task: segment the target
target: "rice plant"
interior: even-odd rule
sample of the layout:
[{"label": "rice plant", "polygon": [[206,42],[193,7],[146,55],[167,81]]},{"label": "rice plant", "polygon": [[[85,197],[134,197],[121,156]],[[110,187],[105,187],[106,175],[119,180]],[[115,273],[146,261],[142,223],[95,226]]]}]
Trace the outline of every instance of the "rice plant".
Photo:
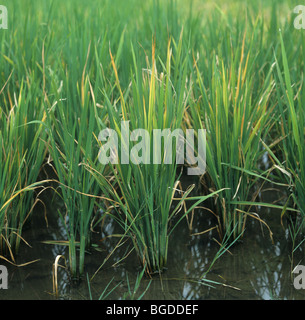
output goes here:
[{"label": "rice plant", "polygon": [[[111,95],[113,90],[111,82],[114,76],[108,52],[109,39],[116,50],[116,62],[123,50],[124,26],[119,24],[115,27],[108,28],[109,23],[100,17],[106,9],[110,17],[120,12],[113,12],[113,6],[106,3],[96,12],[92,6],[87,7],[79,1],[78,6],[74,7],[69,3],[66,9],[76,8],[71,20],[57,12],[56,19],[62,18],[63,33],[70,31],[66,42],[58,41],[57,55],[44,59],[42,68],[45,86],[45,101],[44,108],[46,116],[46,125],[50,143],[50,156],[48,164],[53,166],[58,179],[58,191],[62,198],[65,205],[65,212],[58,212],[66,226],[67,234],[66,242],[69,248],[69,262],[71,277],[76,280],[83,276],[85,261],[85,252],[90,249],[91,239],[91,224],[97,209],[96,205],[101,197],[101,192],[93,177],[85,167],[93,166],[101,173],[107,175],[103,165],[98,160],[98,153],[99,147],[97,138],[99,131],[105,126],[106,110],[100,103],[101,87]],[[99,28],[103,30],[102,34],[93,34],[90,30]],[[90,15],[94,17],[89,23],[81,14]],[[48,37],[43,44],[43,55],[48,51],[44,46],[48,42]],[[75,27],[83,21],[82,29]],[[122,82],[126,78],[122,69]],[[49,15],[54,15],[52,10]]]},{"label": "rice plant", "polygon": [[[61,217],[67,227],[67,233],[69,245],[69,264],[72,277],[76,279],[83,274],[84,268],[85,250],[89,248],[90,244],[90,227],[94,214],[96,200],[99,195],[99,189],[94,179],[86,169],[86,165],[97,162],[98,149],[97,142],[94,135],[97,130],[98,125],[96,117],[97,107],[84,92],[88,92],[90,84],[87,76],[81,84],[81,92],[80,101],[77,102],[80,109],[79,112],[75,112],[75,98],[67,89],[67,99],[59,98],[55,101],[51,107],[46,109],[48,124],[48,130],[51,142],[50,148],[50,152],[54,165],[55,171],[58,177],[60,192],[65,204],[66,212],[60,212]],[[103,174],[103,166],[99,165],[99,171]]]},{"label": "rice plant", "polygon": [[[214,194],[203,197],[187,197],[192,189],[187,190],[174,204],[179,179],[176,175],[177,167],[177,136],[176,143],[167,140],[167,135],[161,142],[154,139],[154,129],[175,131],[173,130],[180,129],[188,99],[186,79],[186,59],[181,59],[181,67],[179,76],[175,82],[171,81],[172,50],[169,41],[167,51],[167,59],[165,63],[160,60],[162,74],[156,67],[155,45],[152,46],[151,64],[142,70],[137,60],[137,54],[132,46],[133,60],[134,58],[131,87],[123,93],[119,80],[115,63],[112,58],[112,63],[116,76],[116,86],[120,94],[119,100],[113,102],[105,93],[110,128],[117,132],[117,149],[113,153],[118,157],[119,161],[112,165],[112,172],[115,178],[114,184],[108,181],[93,168],[88,168],[99,182],[102,189],[107,198],[112,199],[113,207],[117,212],[114,217],[122,227],[125,235],[129,236],[132,240],[141,264],[146,267],[146,273],[161,272],[166,265],[169,236],[173,231],[175,226],[169,225],[172,219],[181,209],[184,200],[197,200],[195,204],[179,217],[178,222],[191,210],[198,204]],[[147,132],[147,136],[142,138],[142,146],[138,150],[134,141],[138,141],[138,137],[129,138],[131,141],[126,144],[126,134],[129,134],[140,128]],[[162,145],[159,161],[155,162],[157,143]],[[124,162],[122,152],[135,158],[128,163]],[[129,124],[125,129],[121,124],[123,120]],[[169,148],[172,152],[172,157],[168,159]]]},{"label": "rice plant", "polygon": [[[18,224],[17,201],[10,200],[21,185],[22,181],[22,167],[24,163],[24,158],[21,158],[14,150],[7,147],[6,149],[1,148],[0,152],[1,166],[1,196],[0,219],[0,233],[1,237],[0,242],[0,252],[1,256],[9,254],[12,261],[14,261],[13,254],[11,248],[14,244],[11,238],[16,238],[17,233],[16,226],[23,221],[20,220]],[[0,133],[1,144],[3,145],[6,140],[6,132],[4,132],[4,138],[2,133]]]},{"label": "rice plant", "polygon": [[270,97],[273,91],[274,85],[272,77],[272,64],[266,72],[258,67],[262,65],[261,56],[261,50],[253,47],[258,43],[262,44],[261,21],[257,20],[249,32],[246,26],[244,31],[237,30],[236,42],[231,41],[225,30],[222,36],[215,34],[215,38],[220,37],[221,41],[217,48],[209,51],[212,52],[209,64],[203,64],[194,60],[194,78],[196,82],[193,95],[194,99],[191,105],[190,122],[194,128],[205,128],[207,132],[207,174],[203,179],[210,190],[227,189],[216,197],[215,215],[218,219],[218,229],[220,238],[224,240],[224,234],[230,234],[234,240],[244,232],[247,216],[254,216],[243,202],[250,200],[254,203],[256,194],[251,195],[251,190],[260,175],[257,164],[262,154],[263,148],[262,142],[268,135],[274,107],[270,102]]},{"label": "rice plant", "polygon": [[22,236],[22,230],[25,223],[29,217],[37,200],[34,193],[36,183],[45,157],[46,151],[45,147],[46,139],[46,134],[43,124],[45,117],[41,108],[39,108],[40,100],[36,98],[36,94],[40,94],[40,89],[38,84],[30,82],[35,78],[28,78],[27,82],[21,78],[19,89],[12,80],[14,69],[2,88],[0,113],[1,131],[1,204],[0,208],[1,214],[0,224],[1,244],[0,253],[10,253],[10,258],[14,261],[13,254],[18,252]]},{"label": "rice plant", "polygon": [[[301,80],[297,81],[296,77],[292,77],[292,67],[289,65],[286,51],[287,51],[283,38],[282,32],[279,33],[281,48],[281,59],[277,60],[277,75],[276,80],[278,100],[278,107],[280,115],[280,121],[279,130],[283,138],[280,145],[283,158],[282,162],[274,156],[274,158],[280,168],[284,168],[287,173],[283,175],[289,186],[288,191],[288,198],[286,207],[290,201],[299,212],[298,216],[290,220],[292,224],[290,231],[293,242],[293,252],[298,246],[295,242],[296,236],[303,234],[304,229],[305,209],[305,174],[304,170],[305,152],[304,144],[305,140],[305,133],[304,129],[305,125],[304,94],[303,76],[300,76]],[[304,40],[299,48],[300,53],[304,52]],[[300,71],[296,69],[298,75]]]}]

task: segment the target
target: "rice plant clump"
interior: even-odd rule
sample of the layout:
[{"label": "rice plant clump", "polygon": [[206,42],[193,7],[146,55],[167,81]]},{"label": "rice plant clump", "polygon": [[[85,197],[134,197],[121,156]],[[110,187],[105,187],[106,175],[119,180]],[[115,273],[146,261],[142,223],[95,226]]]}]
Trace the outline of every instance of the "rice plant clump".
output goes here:
[{"label": "rice plant clump", "polygon": [[270,123],[274,109],[270,99],[272,95],[274,86],[272,75],[273,66],[269,65],[269,70],[258,69],[261,57],[261,51],[253,49],[256,43],[260,43],[262,23],[258,20],[249,31],[246,25],[244,31],[237,31],[237,42],[228,42],[226,30],[220,30],[224,34],[218,35],[220,42],[207,59],[211,59],[210,64],[201,63],[201,59],[195,61],[194,75],[195,81],[193,97],[200,97],[191,104],[190,121],[193,126],[205,128],[207,132],[207,173],[203,179],[205,185],[211,190],[226,188],[216,199],[215,215],[218,219],[218,229],[221,240],[233,230],[232,239],[239,237],[244,231],[247,217],[252,215],[249,211],[249,201],[256,201],[256,194],[251,192],[260,174],[258,163],[262,156],[264,142],[269,133]]},{"label": "rice plant clump", "polygon": [[[131,238],[141,263],[149,274],[162,271],[167,264],[167,254],[169,237],[176,225],[170,227],[169,223],[174,215],[180,211],[184,200],[198,200],[188,211],[181,215],[180,220],[196,205],[212,195],[197,197],[187,197],[191,190],[187,190],[180,198],[175,199],[179,181],[179,174],[177,177],[177,142],[181,137],[177,136],[169,141],[166,136],[160,141],[155,139],[154,130],[158,130],[172,133],[177,129],[182,129],[182,123],[188,99],[186,77],[186,60],[181,60],[181,71],[176,81],[172,81],[171,66],[173,59],[169,41],[167,52],[167,59],[165,63],[159,61],[162,72],[158,72],[156,65],[155,48],[153,44],[151,66],[143,71],[139,66],[135,50],[131,47],[134,59],[132,80],[129,95],[123,93],[119,80],[115,63],[112,58],[112,62],[116,77],[116,85],[120,95],[119,101],[115,105],[105,94],[110,127],[116,130],[117,150],[113,152],[116,157],[115,165],[113,161],[112,170],[115,179],[112,184],[96,171],[91,169],[107,198],[112,199],[117,214],[113,216],[123,228],[125,234]],[[142,138],[142,146],[133,142],[138,140],[137,136],[133,137],[127,146],[125,136],[136,132],[139,128],[145,130],[147,136]],[[127,164],[121,155],[124,151],[134,159]],[[156,149],[160,150],[158,162],[156,160]],[[121,125],[123,121],[129,125],[125,128]],[[167,155],[171,149],[171,156]]]}]

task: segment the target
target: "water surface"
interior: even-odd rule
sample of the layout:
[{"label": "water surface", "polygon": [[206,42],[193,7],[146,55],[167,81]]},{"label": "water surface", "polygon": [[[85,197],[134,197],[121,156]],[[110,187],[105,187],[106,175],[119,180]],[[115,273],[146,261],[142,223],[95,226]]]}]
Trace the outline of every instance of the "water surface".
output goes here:
[{"label": "water surface", "polygon": [[[230,249],[231,253],[225,253],[215,264],[208,274],[207,279],[220,283],[212,287],[205,285],[200,279],[203,273],[207,270],[219,247],[214,238],[218,239],[215,231],[193,237],[190,233],[198,233],[212,227],[215,222],[207,211],[199,210],[195,212],[192,231],[189,230],[187,221],[183,220],[173,234],[169,244],[168,268],[161,276],[157,275],[152,278],[151,284],[143,299],[185,299],[199,300],[218,299],[305,299],[305,290],[295,290],[291,276],[291,243],[288,232],[280,225],[280,210],[258,208],[257,213],[267,222],[273,233],[274,244],[270,239],[268,229],[256,220],[249,217],[243,240]],[[9,272],[8,289],[0,291],[0,299],[54,299],[52,292],[52,266],[58,254],[68,256],[68,250],[65,246],[45,244],[41,241],[48,240],[65,240],[65,230],[56,212],[63,205],[54,199],[47,204],[48,229],[46,225],[43,207],[37,207],[31,222],[24,232],[24,237],[32,247],[23,245],[17,258],[17,263],[23,263],[40,258],[39,261],[24,267],[14,267],[3,261],[0,262],[7,266]],[[128,241],[114,252],[91,282],[90,291],[93,299],[97,299],[111,280],[109,289],[118,286],[107,298],[114,299],[128,298],[128,291],[127,276],[130,285],[133,289],[136,274],[141,271],[135,252],[130,252],[131,245]],[[85,270],[89,277],[93,275],[116,245],[118,238],[111,238],[105,241],[101,241],[105,236],[120,232],[118,228],[109,218],[102,230],[97,228],[92,241],[96,246],[86,257],[86,266]],[[86,278],[78,285],[72,285],[67,271],[63,268],[59,268],[58,274],[60,299],[90,299],[89,290]],[[280,191],[271,190],[263,193],[262,201],[273,201],[283,196]],[[294,256],[295,263],[303,263],[303,247]],[[144,278],[138,291],[136,297],[144,291],[150,279]],[[126,255],[126,259],[120,260]]]}]

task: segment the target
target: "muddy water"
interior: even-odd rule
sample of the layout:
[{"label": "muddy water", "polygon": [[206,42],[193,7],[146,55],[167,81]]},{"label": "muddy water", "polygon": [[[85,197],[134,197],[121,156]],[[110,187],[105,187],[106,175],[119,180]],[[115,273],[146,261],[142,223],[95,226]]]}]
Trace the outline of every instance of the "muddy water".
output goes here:
[{"label": "muddy water", "polygon": [[[186,220],[182,222],[174,232],[169,245],[168,268],[162,275],[153,277],[149,288],[143,299],[300,299],[305,299],[305,290],[295,290],[290,274],[291,268],[290,258],[291,254],[291,245],[289,239],[288,231],[283,229],[280,224],[280,214],[279,210],[259,209],[258,213],[268,224],[273,233],[274,245],[270,239],[268,229],[254,219],[249,219],[243,240],[231,249],[231,254],[225,253],[214,265],[206,278],[220,283],[211,287],[199,281],[202,274],[206,271],[213,259],[219,247],[213,238],[217,238],[217,234],[212,231],[199,236],[191,236]],[[68,251],[65,246],[45,244],[41,241],[48,240],[61,240],[65,238],[65,231],[56,213],[57,208],[63,205],[53,199],[47,208],[48,228],[46,226],[43,207],[37,207],[31,223],[24,232],[24,237],[32,247],[23,245],[17,259],[17,263],[23,263],[40,258],[39,261],[24,267],[14,267],[3,261],[0,263],[7,266],[9,273],[8,290],[0,290],[0,299],[55,299],[52,295],[52,265],[57,254],[68,256]],[[115,251],[91,282],[91,287],[90,291],[93,298],[97,300],[107,285],[111,282],[106,292],[117,286],[107,298],[116,299],[124,299],[128,291],[127,276],[131,288],[133,288],[136,274],[140,271],[138,261],[134,252],[130,252],[131,247],[128,241]],[[86,257],[86,274],[92,276],[115,246],[118,240],[117,238],[101,241],[106,236],[119,232],[115,224],[110,220],[105,225],[102,231],[98,229],[92,240],[97,245]],[[80,285],[75,286],[71,284],[68,273],[64,268],[59,268],[58,273],[60,299],[90,299],[89,290],[87,280],[82,281]],[[194,216],[192,233],[198,233],[212,227],[214,223],[210,214],[199,209]],[[272,190],[264,193],[263,201],[274,201],[283,195],[279,192]],[[296,262],[305,263],[302,259],[304,255],[302,247],[294,258]],[[136,295],[137,298],[146,287],[149,281],[144,278]],[[121,258],[128,254],[127,258],[121,262]]]}]

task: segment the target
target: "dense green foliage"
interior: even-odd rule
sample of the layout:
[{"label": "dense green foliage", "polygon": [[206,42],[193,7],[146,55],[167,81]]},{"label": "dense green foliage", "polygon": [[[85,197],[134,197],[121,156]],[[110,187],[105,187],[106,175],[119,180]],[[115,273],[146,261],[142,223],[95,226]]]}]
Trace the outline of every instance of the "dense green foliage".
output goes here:
[{"label": "dense green foliage", "polygon": [[[288,200],[278,206],[262,203],[288,211],[297,216],[295,229],[300,234],[305,214],[304,200],[304,134],[304,96],[305,40],[304,31],[293,28],[295,1],[185,1],[95,0],[83,1],[12,0],[3,2],[9,13],[8,30],[0,30],[0,226],[0,256],[13,261],[22,239],[22,228],[31,213],[40,189],[49,185],[50,181],[41,181],[39,174],[44,165],[52,166],[56,175],[56,190],[65,204],[63,212],[58,212],[66,226],[71,275],[76,278],[83,274],[86,250],[90,249],[91,228],[102,210],[105,215],[111,215],[122,228],[122,237],[129,237],[147,273],[160,272],[166,266],[168,243],[175,226],[169,224],[173,217],[178,215],[178,222],[208,197],[213,197],[214,204],[210,209],[216,217],[219,237],[223,243],[240,238],[244,232],[247,218],[254,218],[263,223],[256,210],[262,185],[267,181],[284,186]],[[165,152],[161,154],[161,164],[100,164],[99,157],[101,142],[98,138],[100,131],[106,128],[115,129],[121,142],[120,125],[122,120],[129,121],[129,130],[144,129],[150,134],[156,129],[206,129],[206,174],[197,178],[205,187],[205,195],[189,197],[193,186],[177,193],[182,168],[175,163],[177,153],[173,152],[172,164],[165,163]],[[262,167],[261,162],[267,154],[269,159],[269,168]],[[155,142],[151,139],[149,149],[153,149]]]}]

